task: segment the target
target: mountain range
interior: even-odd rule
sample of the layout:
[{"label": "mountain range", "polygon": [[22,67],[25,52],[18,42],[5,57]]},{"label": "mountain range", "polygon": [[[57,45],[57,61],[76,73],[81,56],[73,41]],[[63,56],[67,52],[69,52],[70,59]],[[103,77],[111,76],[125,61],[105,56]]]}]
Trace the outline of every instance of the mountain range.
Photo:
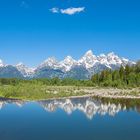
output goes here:
[{"label": "mountain range", "polygon": [[47,59],[38,66],[35,68],[30,68],[25,65],[22,63],[15,65],[4,64],[2,60],[0,60],[0,77],[3,78],[27,78],[25,79],[34,78],[51,78],[55,77],[64,78],[85,79],[87,79],[89,78],[96,73],[103,71],[101,70],[109,69],[113,69],[111,70],[118,69],[120,66],[133,65],[136,63],[130,60],[119,56],[112,52],[106,55],[104,54],[102,54],[98,56],[94,55],[92,51],[90,50],[86,52],[83,57],[82,57],[78,60],[73,59],[71,56],[67,56],[64,60],[60,61],[57,61],[55,57],[51,57]]}]

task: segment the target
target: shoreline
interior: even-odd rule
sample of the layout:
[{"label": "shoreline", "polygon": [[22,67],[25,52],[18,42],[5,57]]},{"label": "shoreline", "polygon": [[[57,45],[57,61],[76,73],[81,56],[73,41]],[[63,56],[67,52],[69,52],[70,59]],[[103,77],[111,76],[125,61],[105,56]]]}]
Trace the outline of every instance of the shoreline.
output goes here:
[{"label": "shoreline", "polygon": [[[139,97],[135,96],[128,95],[126,96],[116,95],[118,96],[114,95],[116,96],[112,95],[103,95],[99,94],[101,95],[97,94],[88,94],[84,95],[73,96],[65,97],[57,97],[45,99],[38,99],[43,101],[44,100],[53,100],[68,99],[83,98],[87,97],[91,97],[95,98],[93,97],[98,98],[103,98],[118,99],[134,99],[132,100],[136,99],[140,99],[140,95]],[[35,99],[34,101],[36,101]]]},{"label": "shoreline", "polygon": [[[92,87],[86,88],[88,87],[81,87],[83,88],[75,89],[72,91],[74,94],[75,95],[64,95],[63,97],[59,96],[61,93],[58,93],[58,96],[56,92],[58,92],[56,87],[55,92],[54,90],[54,94],[53,92],[51,93],[55,95],[53,96],[55,97],[49,97],[45,98],[45,97],[41,99],[42,98],[34,99],[36,98],[24,97],[26,96],[22,97],[23,96],[19,97],[12,97],[12,96],[8,98],[2,97],[1,95],[0,99],[5,99],[18,100],[29,101],[46,100],[69,99],[78,98],[93,97],[102,98],[119,99],[140,99],[140,88],[125,89],[111,88],[96,88],[94,87],[90,88]],[[65,88],[64,86],[63,88]]]}]

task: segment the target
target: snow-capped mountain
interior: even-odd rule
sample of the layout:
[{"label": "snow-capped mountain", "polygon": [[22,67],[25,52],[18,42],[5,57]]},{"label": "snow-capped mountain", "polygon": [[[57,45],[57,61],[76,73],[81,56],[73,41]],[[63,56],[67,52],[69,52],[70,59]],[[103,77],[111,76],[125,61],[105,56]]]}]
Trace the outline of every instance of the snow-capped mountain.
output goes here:
[{"label": "snow-capped mountain", "polygon": [[34,70],[36,69],[30,68],[29,68],[22,63],[18,63],[16,66],[17,69],[21,72],[24,77],[29,77],[33,75],[34,74]]},{"label": "snow-capped mountain", "polygon": [[[104,54],[102,54],[98,56],[94,55],[92,51],[90,50],[89,50],[78,60],[73,59],[71,56],[67,56],[64,60],[60,61],[57,61],[55,57],[51,57],[47,59],[38,66],[35,68],[29,68],[22,63],[20,63],[14,66],[10,65],[5,65],[1,59],[0,62],[0,77],[9,77],[8,76],[9,74],[11,78],[13,73],[14,76],[12,77],[18,77],[20,74],[20,77],[27,78],[54,78],[52,77],[67,78],[86,79],[90,78],[92,75],[105,69],[118,69],[120,66],[133,65],[136,63],[125,58],[117,56],[114,52],[113,54],[113,52],[106,55]],[[3,75],[4,72],[4,76]]]},{"label": "snow-capped mountain", "polygon": [[55,57],[51,57],[47,59],[39,65],[38,69],[40,69],[46,67],[50,68],[55,69],[59,68],[59,64]]},{"label": "snow-capped mountain", "polygon": [[63,71],[66,72],[71,70],[71,68],[75,66],[76,64],[77,66],[77,61],[72,58],[71,56],[67,56],[64,60],[60,62],[60,69],[61,67]]},{"label": "snow-capped mountain", "polygon": [[[114,66],[119,67],[122,65],[124,66],[128,64],[126,62],[125,64],[123,58],[121,58],[112,52],[106,55],[104,54],[99,55],[97,58],[99,63],[104,65],[111,69],[112,69],[112,65],[116,65]],[[132,63],[133,65],[133,62],[130,62],[130,65]]]},{"label": "snow-capped mountain", "polygon": [[97,63],[98,63],[98,60],[96,56],[92,54],[94,53],[90,50],[88,51],[87,51],[83,57],[79,60],[78,61],[78,65],[82,65],[87,69],[91,68],[92,67]]},{"label": "snow-capped mountain", "polygon": [[57,61],[55,57],[51,57],[47,59],[42,63],[41,63],[37,69],[41,69],[45,67],[48,68],[53,69],[57,70],[55,69],[60,69],[65,72],[70,70],[73,66],[77,64],[77,61],[72,58],[71,56],[67,56],[65,59],[59,62]]},{"label": "snow-capped mountain", "polygon": [[112,65],[120,66],[122,65],[124,66],[128,64],[134,64],[136,63],[128,60],[129,59],[122,58],[118,56],[114,53],[112,52],[106,55],[104,54],[102,54],[98,56],[94,55],[92,51],[90,50],[86,52],[84,56],[80,59],[76,61],[77,60],[74,60],[71,56],[67,56],[64,60],[59,62],[60,61],[57,61],[54,57],[50,58],[49,58],[42,63],[41,64],[39,67],[40,68],[47,67],[55,69],[60,69],[65,72],[70,71],[73,67],[78,66],[83,66],[87,69],[89,69],[93,67],[97,64],[101,64],[107,66],[109,68],[111,68]]}]

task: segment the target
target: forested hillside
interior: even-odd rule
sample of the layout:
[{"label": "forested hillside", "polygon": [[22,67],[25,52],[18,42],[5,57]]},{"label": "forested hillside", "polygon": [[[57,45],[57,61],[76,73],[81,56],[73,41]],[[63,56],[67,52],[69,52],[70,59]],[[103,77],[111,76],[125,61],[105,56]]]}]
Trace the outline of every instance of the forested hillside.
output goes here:
[{"label": "forested hillside", "polygon": [[110,70],[105,70],[100,73],[93,75],[91,79],[93,83],[94,83],[100,86],[104,86],[121,87],[125,86],[129,87],[127,86],[135,87],[140,86],[140,61],[138,61],[136,65],[130,67],[129,65],[126,65],[126,67],[121,66],[120,69],[112,71]]}]

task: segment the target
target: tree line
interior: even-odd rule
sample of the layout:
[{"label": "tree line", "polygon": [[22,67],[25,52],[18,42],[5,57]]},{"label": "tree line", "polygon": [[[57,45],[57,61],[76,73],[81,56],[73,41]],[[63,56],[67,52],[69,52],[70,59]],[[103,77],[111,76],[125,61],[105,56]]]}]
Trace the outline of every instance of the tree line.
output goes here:
[{"label": "tree line", "polygon": [[118,70],[105,70],[100,73],[98,73],[92,76],[91,81],[92,79],[92,82],[100,86],[105,86],[105,87],[109,86],[116,87],[123,87],[125,86],[136,87],[140,86],[140,61],[138,61],[136,65],[131,66],[127,65],[125,67],[121,66]]}]

